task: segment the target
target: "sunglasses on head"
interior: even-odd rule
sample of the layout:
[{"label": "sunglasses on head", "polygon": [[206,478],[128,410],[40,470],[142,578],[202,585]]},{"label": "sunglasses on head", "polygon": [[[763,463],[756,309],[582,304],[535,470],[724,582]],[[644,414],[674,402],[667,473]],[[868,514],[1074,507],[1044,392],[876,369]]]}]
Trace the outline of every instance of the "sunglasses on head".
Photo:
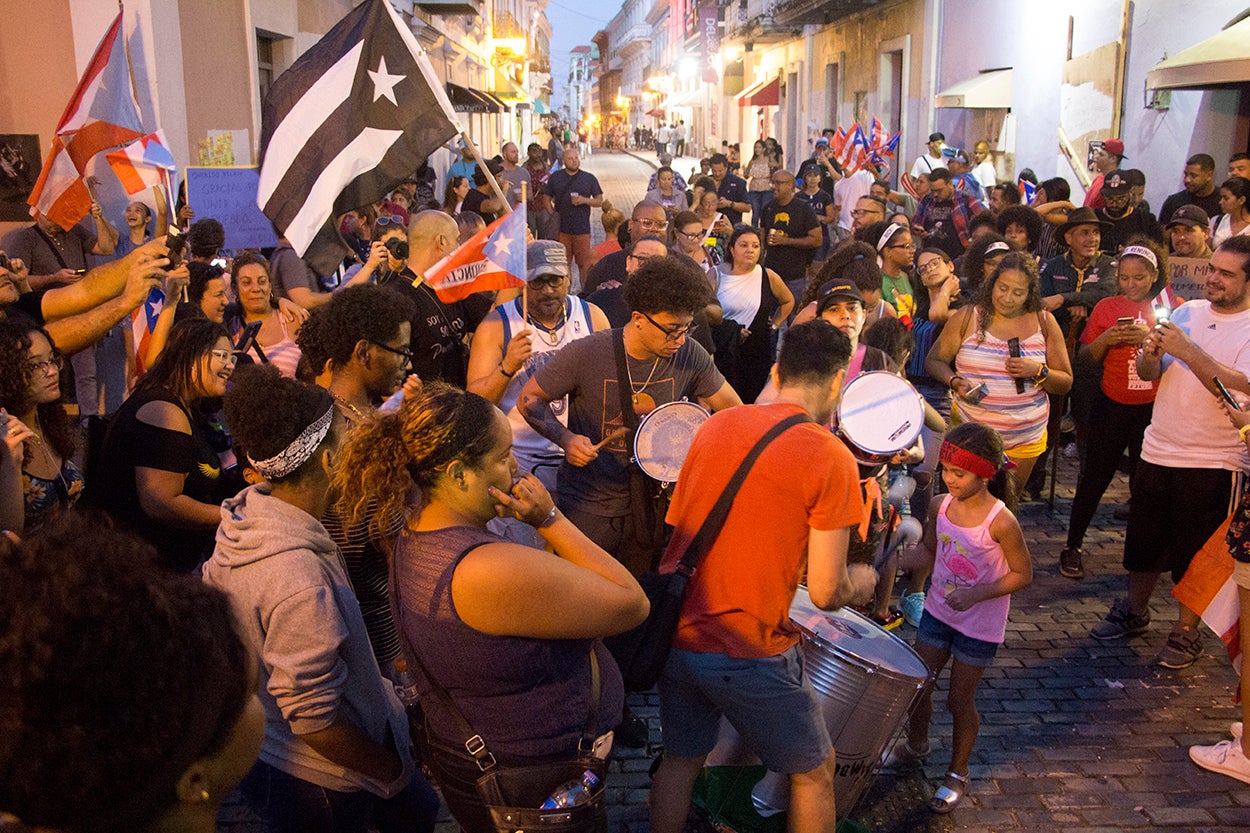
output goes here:
[{"label": "sunglasses on head", "polygon": [[393,215],[389,216],[379,216],[376,221],[377,225],[385,227],[393,224],[402,226],[404,221],[401,217]]}]

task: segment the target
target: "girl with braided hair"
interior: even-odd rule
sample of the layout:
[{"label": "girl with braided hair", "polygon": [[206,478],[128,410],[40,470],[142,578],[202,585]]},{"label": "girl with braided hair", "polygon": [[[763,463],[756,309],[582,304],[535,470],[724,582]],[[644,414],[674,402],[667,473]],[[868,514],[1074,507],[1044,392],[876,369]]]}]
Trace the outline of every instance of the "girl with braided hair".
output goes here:
[{"label": "girl with braided hair", "polygon": [[[414,658],[425,720],[417,742],[458,824],[469,833],[494,831],[491,818],[473,786],[481,774],[447,708],[433,695],[429,674],[445,690],[496,759],[505,766],[573,759],[591,707],[591,654],[597,660],[601,678],[596,751],[611,744],[607,732],[621,720],[624,696],[620,673],[599,638],[629,630],[648,614],[647,598],[628,570],[593,542],[560,513],[540,481],[529,473],[518,479],[509,419],[485,398],[442,383],[427,383],[421,393],[404,401],[399,411],[357,426],[340,451],[333,484],[341,496],[340,508],[349,523],[361,520],[376,502],[376,518],[387,518],[407,505],[409,519],[395,546],[392,586],[400,631]],[[486,530],[489,519],[507,514],[535,527],[553,553],[505,540]]]}]

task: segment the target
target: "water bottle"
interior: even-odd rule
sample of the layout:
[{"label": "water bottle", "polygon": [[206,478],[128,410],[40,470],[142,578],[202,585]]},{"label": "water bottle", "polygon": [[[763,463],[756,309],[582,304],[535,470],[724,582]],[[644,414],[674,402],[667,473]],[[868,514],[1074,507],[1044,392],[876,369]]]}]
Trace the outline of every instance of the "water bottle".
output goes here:
[{"label": "water bottle", "polygon": [[580,778],[571,780],[558,787],[541,805],[539,809],[556,809],[584,804],[590,800],[591,792],[600,784],[600,780],[591,770],[585,770]]},{"label": "water bottle", "polygon": [[395,674],[393,684],[397,694],[406,707],[411,708],[417,705],[419,701],[419,692],[415,675],[410,669],[404,657],[398,657],[392,662]]}]

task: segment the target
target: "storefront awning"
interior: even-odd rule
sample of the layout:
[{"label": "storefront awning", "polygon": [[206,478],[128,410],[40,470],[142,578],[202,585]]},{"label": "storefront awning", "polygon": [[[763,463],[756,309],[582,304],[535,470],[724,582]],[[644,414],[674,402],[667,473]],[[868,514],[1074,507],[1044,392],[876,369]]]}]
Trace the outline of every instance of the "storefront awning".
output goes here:
[{"label": "storefront awning", "polygon": [[972,78],[960,82],[939,93],[935,98],[935,107],[942,108],[999,109],[1010,109],[1012,105],[1012,68],[985,71]]},{"label": "storefront awning", "polygon": [[736,97],[739,106],[777,106],[779,102],[779,87],[780,77],[760,81],[745,90]]},{"label": "storefront awning", "polygon": [[541,100],[535,99],[533,103],[535,114],[542,115],[549,114],[551,111],[549,106]]},{"label": "storefront awning", "polygon": [[654,108],[646,112],[646,116],[653,117],[663,119],[665,116],[665,111],[661,108]]},{"label": "storefront awning", "polygon": [[1158,63],[1147,74],[1146,87],[1150,89],[1201,89],[1250,83],[1250,17],[1233,23],[1217,34]]},{"label": "storefront awning", "polygon": [[446,87],[454,111],[472,113],[499,113],[504,111],[505,107],[501,101],[481,91],[447,82]]},{"label": "storefront awning", "polygon": [[700,86],[690,91],[676,93],[669,99],[668,108],[690,107],[702,103],[703,97],[703,90]]}]

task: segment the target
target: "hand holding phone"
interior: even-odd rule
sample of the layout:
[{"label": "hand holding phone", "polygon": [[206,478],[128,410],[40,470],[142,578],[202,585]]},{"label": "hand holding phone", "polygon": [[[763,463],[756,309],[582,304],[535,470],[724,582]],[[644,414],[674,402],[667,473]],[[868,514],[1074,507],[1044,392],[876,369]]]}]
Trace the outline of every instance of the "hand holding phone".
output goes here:
[{"label": "hand holding phone", "polygon": [[1241,406],[1236,401],[1218,376],[1213,376],[1212,381],[1218,391],[1221,398],[1233,409],[1238,411],[1242,410]]}]

